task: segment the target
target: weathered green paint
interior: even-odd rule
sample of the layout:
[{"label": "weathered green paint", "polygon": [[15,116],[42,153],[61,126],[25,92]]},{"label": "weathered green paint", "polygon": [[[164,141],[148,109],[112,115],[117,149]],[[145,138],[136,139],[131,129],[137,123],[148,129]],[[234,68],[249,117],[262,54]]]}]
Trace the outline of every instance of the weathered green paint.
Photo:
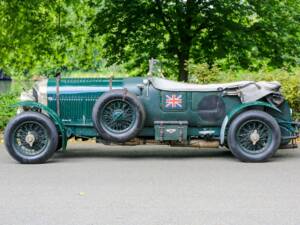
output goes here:
[{"label": "weathered green paint", "polygon": [[[138,77],[134,78],[120,78],[116,79],[102,78],[64,78],[60,80],[59,92],[60,116],[56,112],[56,79],[49,79],[47,90],[47,106],[38,106],[49,113],[64,135],[64,140],[73,136],[78,137],[91,138],[100,136],[94,128],[92,120],[92,112],[94,104],[103,93],[119,89],[125,89],[129,92],[136,95],[143,105],[146,113],[146,117],[143,129],[139,132],[138,137],[145,138],[155,138],[155,121],[187,121],[187,130],[186,128],[187,139],[194,138],[220,139],[224,142],[226,129],[232,118],[243,110],[252,107],[262,107],[269,110],[270,115],[281,121],[283,131],[288,130],[286,137],[291,133],[292,126],[284,125],[284,122],[291,122],[289,107],[286,103],[277,108],[267,102],[259,101],[243,104],[238,96],[224,95],[223,90],[213,91],[164,91],[156,89],[151,83],[149,85],[142,82],[146,78]],[[199,111],[199,105],[202,100],[210,96],[217,96],[224,105],[223,111],[218,118],[210,119],[205,118]],[[171,108],[166,106],[168,96],[173,96],[181,99],[180,103],[182,107],[178,108]],[[218,108],[208,108],[213,105],[208,104],[207,114],[218,112]],[[200,110],[206,111],[205,107]]]},{"label": "weathered green paint", "polygon": [[[60,82],[59,92],[60,104],[60,118],[64,124],[77,124],[92,125],[92,109],[94,104],[101,94],[110,90],[110,79],[100,78],[68,78],[66,79],[61,79]],[[48,95],[47,97],[48,103],[49,108],[56,112],[56,79],[49,79],[47,91]],[[112,82],[112,89],[121,89],[123,86],[123,79],[113,79]]]},{"label": "weathered green paint", "polygon": [[31,101],[22,101],[24,102],[19,102],[11,106],[14,107],[27,107],[32,108],[34,107],[46,112],[52,120],[58,127],[62,137],[62,144],[63,150],[66,150],[67,142],[66,132],[63,124],[60,118],[56,113],[55,111],[54,111],[50,108],[40,103]]},{"label": "weathered green paint", "polygon": [[271,109],[280,113],[281,111],[273,105],[270,104],[270,103],[258,101],[254,101],[256,102],[252,102],[238,105],[237,107],[233,109],[228,113],[227,114],[222,123],[220,137],[220,143],[223,144],[224,144],[224,142],[226,134],[226,130],[232,119],[242,111],[247,108],[254,107],[266,107]]},{"label": "weathered green paint", "polygon": [[183,141],[187,140],[187,127],[188,125],[186,121],[156,121],[154,126],[155,130],[155,140],[160,141],[177,141],[175,140]]},{"label": "weathered green paint", "polygon": [[278,112],[281,112],[278,108],[271,104],[266,102],[258,101],[254,101],[256,102],[252,102],[239,105],[238,107],[234,109],[228,114],[229,120],[237,113],[246,108],[251,107],[257,106],[261,106],[265,107],[270,108]]},{"label": "weathered green paint", "polygon": [[[140,96],[140,98],[145,108],[146,113],[147,117],[146,119],[145,126],[149,127],[153,127],[154,121],[161,120],[167,120],[165,121],[174,120],[183,121],[188,120],[188,127],[202,128],[209,127],[207,128],[216,127],[214,128],[220,127],[224,118],[218,119],[220,120],[210,121],[205,120],[199,116],[199,112],[197,108],[200,101],[206,96],[214,95],[221,96],[222,92],[177,92],[177,95],[182,95],[183,101],[183,109],[179,110],[166,110],[164,106],[165,102],[163,101],[167,98],[161,97],[168,93],[176,93],[174,92],[169,92],[161,91],[156,89],[150,85],[149,89],[145,88]],[[241,104],[239,98],[234,96],[226,97],[221,97],[224,102],[225,106],[226,113]]]},{"label": "weathered green paint", "polygon": [[[210,95],[221,95],[221,92],[168,92],[155,89],[152,85],[141,90],[137,85],[143,83],[143,78],[137,77],[139,78],[132,78],[116,79],[112,80],[112,89],[122,89],[126,88],[129,92],[136,94],[140,99],[144,106],[147,115],[145,123],[145,127],[153,127],[155,120],[188,120],[189,124],[189,127],[201,128],[206,127],[217,127],[221,126],[223,118],[217,121],[211,121],[203,120],[199,115],[197,108],[198,102],[204,97]],[[88,78],[82,79],[76,78],[60,80],[60,116],[63,123],[69,127],[81,125],[88,126],[93,126],[91,115],[93,106],[101,94],[105,92],[110,91],[109,86],[109,79],[103,78]],[[182,95],[182,109],[178,110],[174,109],[166,109],[165,105],[166,95],[171,95],[173,94]],[[49,79],[48,84],[48,106],[56,112],[56,79]],[[233,97],[224,97],[223,100],[226,106],[226,112],[240,104],[239,98]]]}]

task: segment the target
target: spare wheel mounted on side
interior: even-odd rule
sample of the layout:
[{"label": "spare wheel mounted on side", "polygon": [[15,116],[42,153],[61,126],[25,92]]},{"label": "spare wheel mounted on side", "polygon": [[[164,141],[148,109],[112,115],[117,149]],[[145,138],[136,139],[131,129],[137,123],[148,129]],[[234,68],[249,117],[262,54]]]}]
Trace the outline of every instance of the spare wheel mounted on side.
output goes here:
[{"label": "spare wheel mounted on side", "polygon": [[135,137],[140,131],[143,127],[145,118],[145,111],[143,106],[139,99],[133,94],[129,93],[125,90],[114,90],[109,92],[105,93],[99,97],[93,108],[93,112],[92,117],[94,125],[99,134],[103,139],[119,143],[125,142]]}]

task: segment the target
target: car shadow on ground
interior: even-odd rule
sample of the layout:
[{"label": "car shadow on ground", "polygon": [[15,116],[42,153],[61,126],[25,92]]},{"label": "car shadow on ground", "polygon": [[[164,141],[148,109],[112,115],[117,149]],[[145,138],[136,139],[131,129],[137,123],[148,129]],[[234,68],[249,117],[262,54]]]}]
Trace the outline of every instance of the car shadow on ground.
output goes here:
[{"label": "car shadow on ground", "polygon": [[93,157],[122,158],[134,159],[143,158],[172,158],[176,159],[185,158],[197,158],[195,157],[204,158],[215,158],[217,157],[227,159],[234,159],[234,158],[230,151],[226,149],[204,149],[190,148],[168,147],[143,147],[139,148],[135,146],[136,147],[109,147],[111,146],[105,147],[101,146],[99,149],[83,147],[81,149],[77,147],[68,149],[65,153],[61,151],[56,153],[54,157],[55,159],[66,158],[95,158]]},{"label": "car shadow on ground", "polygon": [[[156,159],[154,158],[161,159],[165,158],[168,159],[176,159],[197,158],[201,158],[205,159],[210,158],[216,158],[233,161],[238,161],[229,150],[225,148],[205,149],[177,147],[159,146],[106,146],[100,145],[98,148],[97,145],[90,147],[87,145],[82,145],[78,146],[74,145],[70,147],[64,152],[60,151],[55,154],[52,162],[59,161],[64,159],[81,158],[113,158],[136,159]],[[276,161],[280,161],[288,159],[295,158],[295,154],[297,153],[297,149],[280,149],[268,162]]]}]

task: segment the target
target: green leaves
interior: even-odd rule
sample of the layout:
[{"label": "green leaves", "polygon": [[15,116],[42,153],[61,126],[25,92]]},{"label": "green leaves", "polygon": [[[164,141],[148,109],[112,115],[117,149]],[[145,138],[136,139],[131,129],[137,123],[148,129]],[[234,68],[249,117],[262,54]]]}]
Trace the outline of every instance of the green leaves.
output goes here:
[{"label": "green leaves", "polygon": [[19,77],[24,77],[33,75],[54,75],[54,71],[61,70],[62,68],[87,70],[95,70],[102,57],[99,56],[102,50],[101,45],[101,38],[97,37],[93,38],[90,37],[90,27],[96,12],[94,8],[90,7],[88,0],[76,1],[64,1],[60,0],[52,1],[43,1],[29,0],[19,1],[14,0],[10,1],[1,1],[0,6],[0,46],[1,44],[0,53],[0,68],[3,68],[7,74]]},{"label": "green leaves", "polygon": [[[187,69],[184,64],[191,58],[197,63],[207,63],[211,65],[223,58],[223,68],[229,68],[234,64],[241,68],[247,68],[258,69],[266,62],[273,67],[292,66],[296,64],[300,53],[299,18],[299,11],[300,0],[286,1],[273,0],[263,1],[258,0],[238,1],[229,0],[201,1],[192,0],[182,1],[173,1],[157,0],[153,1],[137,0],[106,0],[101,2],[101,6],[93,25],[95,32],[106,37],[104,40],[106,57],[112,62],[122,63],[127,62],[136,62],[132,67],[140,65],[142,61],[147,62],[147,58],[154,57],[163,60],[167,58],[174,73],[174,66],[178,67],[177,72],[180,80],[187,80]],[[263,64],[258,62],[263,60]]]},{"label": "green leaves", "polygon": [[116,64],[122,64],[133,75],[147,74],[149,58],[157,58],[163,62],[165,76],[188,81],[188,69],[185,63],[191,59],[196,63],[205,63],[210,66],[217,64],[221,69],[243,68],[258,70],[265,66],[276,68],[297,66],[300,61],[300,0],[247,0],[243,1],[227,0],[216,0],[212,1],[200,0],[81,0],[25,0],[21,1],[12,0],[8,1],[0,1],[0,66],[10,75],[21,77],[28,77],[32,75],[50,75],[63,68],[70,70],[98,70],[105,57],[109,65]]}]

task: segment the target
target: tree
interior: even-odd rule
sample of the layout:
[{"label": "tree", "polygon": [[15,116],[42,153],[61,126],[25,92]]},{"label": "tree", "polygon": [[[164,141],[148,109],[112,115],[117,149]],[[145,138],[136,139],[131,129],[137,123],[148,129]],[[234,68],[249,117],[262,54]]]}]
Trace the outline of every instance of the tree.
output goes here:
[{"label": "tree", "polygon": [[178,80],[188,81],[187,61],[191,58],[196,62],[207,62],[210,66],[218,59],[228,58],[230,62],[236,63],[243,67],[250,67],[252,59],[267,59],[269,65],[277,67],[283,66],[286,62],[291,64],[296,62],[296,56],[300,53],[299,16],[300,0],[269,0],[265,1],[257,0],[159,0],[102,0],[96,5],[99,11],[94,22],[93,34],[99,34],[105,37],[104,48],[106,52],[106,56],[110,61],[119,63],[130,62],[137,65],[151,57],[162,58],[178,66]]},{"label": "tree", "polygon": [[89,35],[92,19],[95,15],[95,10],[88,5],[89,0],[50,0],[26,0],[20,1],[16,0],[4,1],[0,1],[0,68],[5,70],[7,74],[23,77],[24,75],[41,74],[55,74],[55,71],[66,67],[70,69],[94,69],[96,66],[95,59],[99,60],[101,51],[100,38],[91,38]]},{"label": "tree", "polygon": [[146,71],[148,59],[153,57],[162,60],[168,75],[173,74],[180,80],[188,81],[188,71],[186,63],[191,59],[196,63],[206,63],[210,66],[221,62],[225,69],[233,65],[245,68],[251,67],[257,69],[263,64],[274,67],[283,67],[299,64],[300,46],[300,0],[176,0],[27,0],[12,0],[6,1],[0,0],[0,68],[12,75],[37,74],[45,73],[45,71],[63,66],[73,69],[95,69],[95,62],[100,60],[104,56],[112,63],[124,64],[132,71],[138,73]]}]

